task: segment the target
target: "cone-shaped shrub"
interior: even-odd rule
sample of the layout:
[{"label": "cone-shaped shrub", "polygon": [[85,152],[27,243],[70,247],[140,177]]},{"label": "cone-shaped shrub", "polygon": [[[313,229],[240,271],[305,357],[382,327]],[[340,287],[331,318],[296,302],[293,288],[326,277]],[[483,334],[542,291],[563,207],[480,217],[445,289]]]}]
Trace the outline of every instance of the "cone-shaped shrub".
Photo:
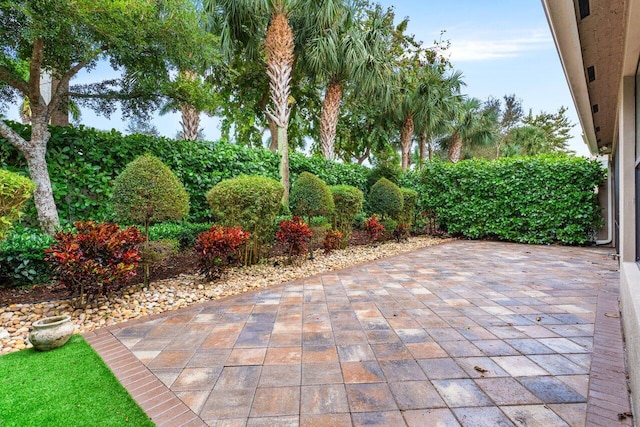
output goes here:
[{"label": "cone-shaped shrub", "polygon": [[4,240],[13,223],[19,218],[22,212],[22,208],[25,203],[32,195],[34,188],[32,181],[15,173],[4,170],[0,170],[0,241]]},{"label": "cone-shaped shrub", "polygon": [[344,248],[352,230],[354,220],[356,216],[362,209],[364,198],[363,192],[353,186],[343,185],[330,187],[333,197],[335,207],[334,216],[334,228],[343,234],[343,240],[341,246]]},{"label": "cone-shaped shrub", "polygon": [[403,211],[403,195],[401,189],[395,184],[385,178],[380,178],[371,188],[368,199],[370,209],[373,213],[380,214],[383,218],[388,217],[397,220]]},{"label": "cone-shaped shrub", "polygon": [[293,214],[309,218],[315,216],[328,216],[332,214],[334,210],[334,203],[332,194],[326,183],[316,176],[308,172],[302,172],[299,176],[293,183],[290,196],[290,209]]},{"label": "cone-shaped shrub", "polygon": [[267,243],[273,238],[273,225],[279,209],[284,190],[283,186],[277,181],[273,179],[259,176],[243,176],[222,181],[212,188],[206,195],[216,223],[230,227],[240,226],[244,230],[251,234],[251,238],[247,245],[244,262],[248,264],[259,260],[266,248]]},{"label": "cone-shaped shrub", "polygon": [[408,188],[400,188],[403,196],[403,209],[399,219],[399,223],[409,226],[413,225],[415,214],[415,210],[418,194],[415,190]]}]

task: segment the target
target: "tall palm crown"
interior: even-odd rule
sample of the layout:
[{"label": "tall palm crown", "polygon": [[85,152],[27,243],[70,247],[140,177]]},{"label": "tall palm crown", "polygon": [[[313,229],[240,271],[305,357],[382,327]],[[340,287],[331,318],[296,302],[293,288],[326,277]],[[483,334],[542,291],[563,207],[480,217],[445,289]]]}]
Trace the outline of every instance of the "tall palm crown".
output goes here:
[{"label": "tall palm crown", "polygon": [[448,159],[454,163],[460,161],[463,144],[474,145],[486,145],[491,143],[497,138],[496,129],[496,125],[497,117],[493,111],[489,109],[483,109],[480,101],[475,98],[460,97],[458,102],[453,105],[447,125],[449,136],[445,141]]}]

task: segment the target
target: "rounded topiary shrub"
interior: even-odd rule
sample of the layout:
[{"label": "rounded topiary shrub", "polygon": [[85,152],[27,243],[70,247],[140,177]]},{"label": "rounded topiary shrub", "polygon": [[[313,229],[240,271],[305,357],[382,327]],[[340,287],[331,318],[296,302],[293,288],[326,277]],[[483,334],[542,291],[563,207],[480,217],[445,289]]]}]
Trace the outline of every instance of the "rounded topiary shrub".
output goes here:
[{"label": "rounded topiary shrub", "polygon": [[327,216],[333,214],[334,208],[334,202],[332,194],[326,183],[316,176],[307,172],[302,172],[299,176],[293,183],[290,195],[290,209],[293,214],[309,218],[313,216]]},{"label": "rounded topiary shrub", "polygon": [[369,207],[373,213],[376,213],[381,215],[383,219],[387,217],[397,220],[403,211],[404,204],[402,191],[397,185],[385,178],[380,178],[371,188],[368,198]]},{"label": "rounded topiary shrub", "polygon": [[343,249],[351,233],[356,216],[362,209],[364,198],[364,193],[355,187],[346,185],[340,185],[329,187],[332,194],[335,207],[334,216],[334,228],[343,235],[341,245]]},{"label": "rounded topiary shrub", "polygon": [[185,217],[189,211],[189,196],[179,179],[160,159],[152,155],[143,155],[128,164],[121,174],[114,181],[112,201],[117,220],[145,225],[145,230],[151,224],[168,220],[176,220]]},{"label": "rounded topiary shrub", "polygon": [[267,244],[273,237],[273,224],[280,207],[280,203],[284,192],[283,186],[276,180],[260,176],[241,176],[235,178],[222,181],[212,188],[206,195],[207,200],[211,208],[216,223],[229,227],[240,226],[244,230],[251,233],[251,239],[246,246],[247,250],[244,256],[245,265],[257,261],[262,256]]},{"label": "rounded topiary shrub", "polygon": [[4,240],[13,223],[19,218],[22,213],[22,209],[24,204],[31,196],[34,190],[34,185],[32,181],[15,173],[4,170],[0,170],[0,241]]},{"label": "rounded topiary shrub", "polygon": [[403,209],[399,221],[402,224],[409,226],[413,224],[415,216],[415,210],[418,194],[415,190],[408,188],[401,187],[401,191],[403,196]]}]

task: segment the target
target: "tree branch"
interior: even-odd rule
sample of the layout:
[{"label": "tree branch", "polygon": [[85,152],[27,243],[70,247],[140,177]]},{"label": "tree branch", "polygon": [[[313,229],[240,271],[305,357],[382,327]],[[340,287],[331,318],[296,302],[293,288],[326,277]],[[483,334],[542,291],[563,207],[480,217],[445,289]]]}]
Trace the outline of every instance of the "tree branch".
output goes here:
[{"label": "tree branch", "polygon": [[[34,41],[30,65],[29,85],[29,89],[26,94],[29,98],[32,104],[31,106],[32,112],[39,104],[41,95],[40,84],[41,70],[44,52],[44,42],[42,38],[38,37]],[[36,103],[38,105],[32,105]]]},{"label": "tree branch", "polygon": [[0,120],[0,134],[10,142],[15,148],[24,153],[28,148],[28,144],[19,134],[6,124],[4,120]]},{"label": "tree branch", "polygon": [[27,82],[21,79],[16,77],[9,69],[4,66],[0,66],[0,79],[7,83],[7,84],[23,93],[24,95],[28,95],[29,90],[29,86]]}]

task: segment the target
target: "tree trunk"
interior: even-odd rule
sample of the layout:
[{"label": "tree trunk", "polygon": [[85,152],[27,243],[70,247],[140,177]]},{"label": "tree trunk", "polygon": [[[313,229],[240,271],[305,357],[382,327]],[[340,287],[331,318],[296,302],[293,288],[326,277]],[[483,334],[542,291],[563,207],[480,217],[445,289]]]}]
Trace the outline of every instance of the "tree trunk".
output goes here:
[{"label": "tree trunk", "polygon": [[339,115],[339,110],[342,94],[342,84],[338,81],[332,81],[327,88],[323,102],[321,114],[320,129],[320,135],[322,150],[324,157],[331,160],[335,159],[335,151],[334,147],[335,141],[337,124]]},{"label": "tree trunk", "polygon": [[420,160],[419,167],[421,170],[424,166],[426,159],[426,155],[427,137],[425,132],[421,132],[423,133],[420,133],[420,141],[419,152]]},{"label": "tree trunk", "polygon": [[413,117],[414,116],[410,115],[405,118],[401,131],[401,140],[402,162],[402,168],[405,172],[409,166],[409,160],[412,138],[414,130],[414,122]]},{"label": "tree trunk", "polygon": [[42,231],[50,235],[55,234],[55,229],[59,224],[59,218],[53,196],[52,189],[46,162],[46,148],[50,135],[47,128],[46,118],[35,116],[32,116],[32,126],[31,141],[25,141],[18,134],[8,127],[4,121],[0,121],[0,133],[17,149],[25,156],[29,171],[30,176],[35,185],[34,198],[39,223]]},{"label": "tree trunk", "polygon": [[[69,126],[69,98],[66,96],[62,96],[59,101],[51,116],[51,126]],[[52,93],[55,93],[61,81],[52,76],[51,85],[51,89]],[[69,84],[67,81],[62,90],[66,93],[69,91]]]},{"label": "tree trunk", "polygon": [[431,141],[429,141],[428,146],[428,158],[430,162],[433,158],[433,146]]},{"label": "tree trunk", "polygon": [[191,105],[184,103],[180,105],[182,119],[180,123],[182,127],[182,135],[183,139],[187,140],[196,141],[199,137],[200,115],[196,108]]},{"label": "tree trunk", "polygon": [[269,117],[267,117],[271,138],[269,149],[273,152],[278,152],[278,128],[274,120],[273,120]]},{"label": "tree trunk", "polygon": [[269,78],[270,97],[273,105],[273,111],[267,109],[267,113],[277,125],[278,150],[281,158],[280,167],[281,181],[285,189],[283,197],[283,204],[288,205],[289,187],[289,172],[287,130],[291,108],[289,104],[291,76],[293,68],[294,52],[294,43],[292,31],[285,14],[277,13],[273,17],[266,34],[265,41],[265,46],[267,54],[267,74]]},{"label": "tree trunk", "polygon": [[452,163],[456,163],[460,160],[462,147],[462,141],[458,133],[459,132],[453,132],[452,139],[448,151],[448,158]]}]

